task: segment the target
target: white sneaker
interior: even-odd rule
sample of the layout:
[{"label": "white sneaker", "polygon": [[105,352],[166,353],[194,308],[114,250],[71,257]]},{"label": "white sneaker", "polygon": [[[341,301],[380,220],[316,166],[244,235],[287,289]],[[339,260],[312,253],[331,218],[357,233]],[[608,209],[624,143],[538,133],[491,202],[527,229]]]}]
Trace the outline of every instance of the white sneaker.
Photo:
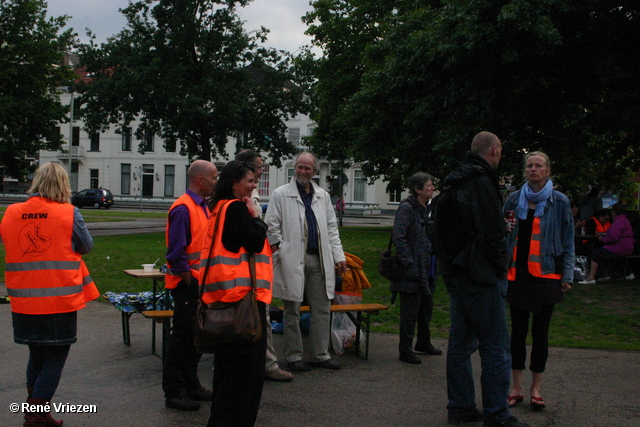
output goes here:
[{"label": "white sneaker", "polygon": [[631,273],[624,279],[629,280],[634,280],[635,278],[634,273]]},{"label": "white sneaker", "polygon": [[611,280],[610,276],[605,276],[607,277],[598,278],[597,281],[600,282],[610,281]]},{"label": "white sneaker", "polygon": [[596,280],[581,280],[583,281],[579,281],[578,284],[584,285],[589,284],[595,284],[596,282]]}]

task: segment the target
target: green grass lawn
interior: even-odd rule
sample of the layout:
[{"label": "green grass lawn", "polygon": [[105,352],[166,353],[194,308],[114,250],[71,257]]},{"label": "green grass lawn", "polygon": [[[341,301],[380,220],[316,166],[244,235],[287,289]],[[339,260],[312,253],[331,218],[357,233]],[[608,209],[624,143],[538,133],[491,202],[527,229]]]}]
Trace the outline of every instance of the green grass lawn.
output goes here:
[{"label": "green grass lawn", "polygon": [[[633,281],[600,283],[595,285],[577,285],[568,294],[565,302],[557,305],[551,324],[550,344],[556,346],[640,351],[640,280]],[[165,240],[163,232],[128,235],[95,237],[94,251],[84,257],[101,294],[108,291],[123,292],[136,292],[151,289],[151,280],[136,279],[123,274],[121,270],[140,268],[140,264],[151,263],[161,257],[160,265],[164,262]],[[365,261],[364,270],[371,283],[372,287],[364,292],[364,302],[390,304],[389,282],[377,274],[377,261],[380,253],[387,244],[391,228],[346,227],[341,229],[341,237],[345,251],[357,255]],[[439,281],[436,289],[432,329],[432,334],[437,337],[447,338],[449,323],[449,300],[443,283]],[[372,331],[396,333],[398,329],[399,301],[391,309],[373,318]],[[95,217],[119,216],[126,213],[97,211]],[[4,247],[0,246],[0,256],[4,257]],[[0,266],[0,273],[4,274],[4,262]],[[132,213],[123,216],[132,216],[140,214]],[[274,301],[274,305],[280,305],[280,301]],[[87,218],[95,216],[87,213]]]}]

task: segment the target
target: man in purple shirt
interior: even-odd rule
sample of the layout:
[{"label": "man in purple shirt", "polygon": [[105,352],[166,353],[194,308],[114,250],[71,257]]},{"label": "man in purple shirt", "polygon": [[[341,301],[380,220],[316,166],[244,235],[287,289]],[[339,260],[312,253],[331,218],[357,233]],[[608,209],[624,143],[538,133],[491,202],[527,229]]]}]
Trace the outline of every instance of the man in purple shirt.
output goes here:
[{"label": "man in purple shirt", "polygon": [[194,344],[194,331],[195,313],[199,298],[198,285],[200,252],[206,231],[207,221],[210,213],[207,204],[208,198],[212,197],[218,174],[216,166],[209,161],[195,160],[188,170],[189,187],[184,195],[178,198],[169,210],[166,232],[167,253],[166,257],[169,270],[165,279],[165,286],[170,289],[174,300],[174,310],[173,325],[163,361],[163,390],[165,394],[165,405],[170,408],[186,411],[198,410],[201,405],[195,401],[212,401],[213,393],[201,386],[197,373],[198,365],[201,355],[196,352]]}]

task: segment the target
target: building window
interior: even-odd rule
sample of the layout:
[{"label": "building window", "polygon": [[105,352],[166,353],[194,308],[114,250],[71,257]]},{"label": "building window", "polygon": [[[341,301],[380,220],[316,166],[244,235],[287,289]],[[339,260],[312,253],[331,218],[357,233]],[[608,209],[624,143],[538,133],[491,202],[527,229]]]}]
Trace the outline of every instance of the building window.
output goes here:
[{"label": "building window", "polygon": [[131,127],[124,127],[122,130],[122,151],[131,151],[131,147],[132,131]]},{"label": "building window", "polygon": [[391,191],[389,194],[389,202],[392,203],[397,203],[401,202],[402,198],[402,192],[401,190],[397,190],[395,191]]},{"label": "building window", "polygon": [[94,133],[90,135],[90,151],[100,151],[100,134],[98,133]]},{"label": "building window", "polygon": [[165,141],[165,148],[166,152],[176,153],[177,142],[175,138],[171,138],[171,139]]},{"label": "building window", "polygon": [[354,169],[354,176],[353,201],[358,202],[365,202],[366,184],[366,180],[361,169]]},{"label": "building window", "polygon": [[121,195],[131,195],[131,164],[121,164]]},{"label": "building window", "polygon": [[290,143],[297,147],[300,143],[300,129],[298,128],[288,128],[288,138],[287,138]]},{"label": "building window", "polygon": [[258,186],[258,192],[261,197],[269,197],[269,165],[263,164],[262,168],[262,172]]},{"label": "building window", "polygon": [[99,187],[99,170],[97,169],[90,169],[90,188],[93,189],[98,189]]},{"label": "building window", "polygon": [[79,146],[80,138],[80,127],[74,126],[72,130],[72,146]]},{"label": "building window", "polygon": [[175,165],[165,165],[165,172],[164,195],[166,197],[174,197],[175,180]]},{"label": "building window", "polygon": [[146,152],[153,152],[154,150],[154,133],[147,131],[144,136],[143,145],[143,151]]}]

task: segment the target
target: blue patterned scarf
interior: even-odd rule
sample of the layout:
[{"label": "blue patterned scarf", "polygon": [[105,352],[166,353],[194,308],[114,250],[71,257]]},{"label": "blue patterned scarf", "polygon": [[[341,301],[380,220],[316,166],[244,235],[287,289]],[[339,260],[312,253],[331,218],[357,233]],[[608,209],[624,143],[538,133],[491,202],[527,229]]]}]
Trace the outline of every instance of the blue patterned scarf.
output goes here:
[{"label": "blue patterned scarf", "polygon": [[540,217],[543,215],[546,204],[553,191],[553,184],[550,178],[548,179],[544,187],[540,192],[536,193],[530,187],[528,182],[523,185],[520,192],[516,214],[517,217],[523,220],[526,220],[528,211],[528,202],[537,203],[534,215],[536,217]]}]

